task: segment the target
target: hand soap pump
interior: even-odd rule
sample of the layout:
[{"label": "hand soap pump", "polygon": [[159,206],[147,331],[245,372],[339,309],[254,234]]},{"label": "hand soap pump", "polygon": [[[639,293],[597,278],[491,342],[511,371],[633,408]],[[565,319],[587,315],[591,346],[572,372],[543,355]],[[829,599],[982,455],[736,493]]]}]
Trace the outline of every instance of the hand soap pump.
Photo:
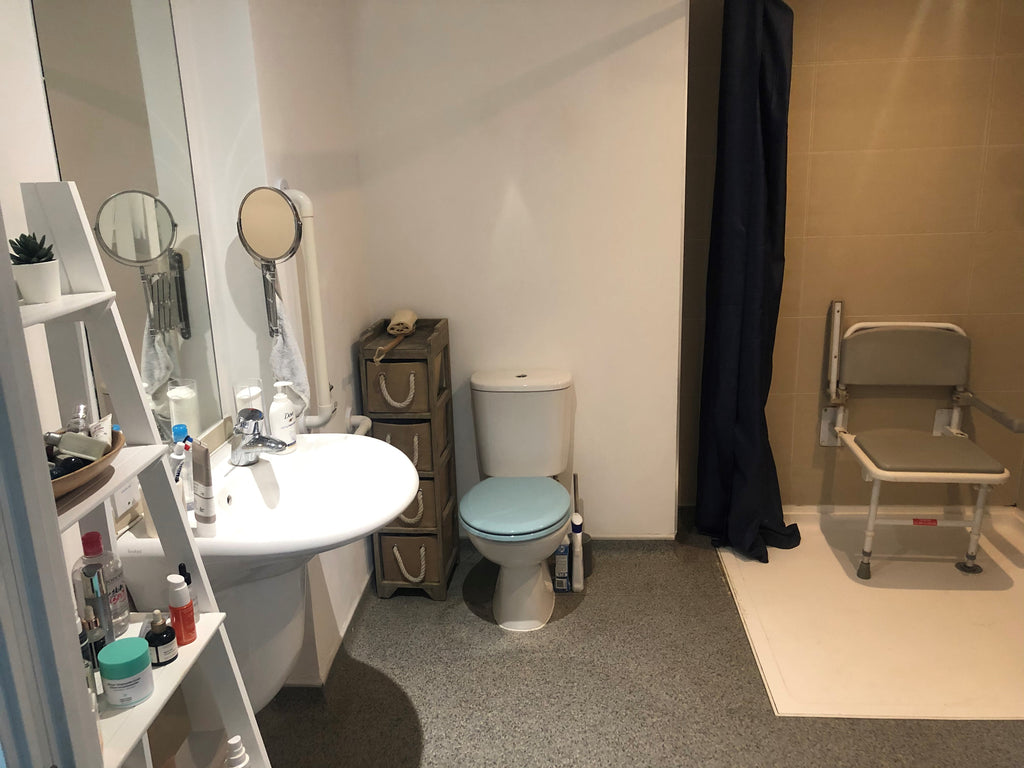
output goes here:
[{"label": "hand soap pump", "polygon": [[277,390],[269,410],[269,427],[271,436],[280,440],[289,446],[293,446],[296,442],[296,407],[285,391],[285,389],[292,386],[292,381],[277,381],[274,386]]}]

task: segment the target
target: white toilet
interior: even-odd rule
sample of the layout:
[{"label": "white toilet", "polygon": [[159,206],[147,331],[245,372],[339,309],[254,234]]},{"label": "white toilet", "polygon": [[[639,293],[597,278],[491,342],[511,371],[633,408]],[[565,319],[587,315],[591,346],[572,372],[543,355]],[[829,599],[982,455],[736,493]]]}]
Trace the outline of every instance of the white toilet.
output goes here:
[{"label": "white toilet", "polygon": [[471,376],[471,390],[480,473],[486,477],[460,499],[460,521],[479,553],[500,567],[492,605],[495,620],[503,629],[528,632],[545,626],[554,608],[554,593],[547,563],[570,527],[571,501],[568,491],[554,478],[569,466],[573,410],[572,376],[566,372],[546,369],[478,372]]}]

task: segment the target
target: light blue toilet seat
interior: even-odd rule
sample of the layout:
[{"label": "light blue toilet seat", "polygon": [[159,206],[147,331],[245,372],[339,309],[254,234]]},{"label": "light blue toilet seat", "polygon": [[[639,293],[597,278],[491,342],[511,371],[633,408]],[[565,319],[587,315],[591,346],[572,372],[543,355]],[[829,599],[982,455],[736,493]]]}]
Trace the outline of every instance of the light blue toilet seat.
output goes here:
[{"label": "light blue toilet seat", "polygon": [[497,541],[523,541],[541,538],[556,531],[567,522],[570,514],[570,497],[565,488],[551,477],[490,477],[472,487],[461,499],[459,512],[462,525],[468,532],[481,538]]}]

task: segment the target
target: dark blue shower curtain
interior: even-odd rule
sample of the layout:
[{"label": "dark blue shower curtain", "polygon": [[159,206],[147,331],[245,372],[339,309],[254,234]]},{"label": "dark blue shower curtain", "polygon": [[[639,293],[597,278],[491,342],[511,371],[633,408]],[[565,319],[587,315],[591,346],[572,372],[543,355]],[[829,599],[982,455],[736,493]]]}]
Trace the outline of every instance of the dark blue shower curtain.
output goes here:
[{"label": "dark blue shower curtain", "polygon": [[706,299],[706,321],[702,381],[696,522],[698,531],[712,537],[715,545],[726,545],[751,558],[768,562],[767,546],[790,548],[800,544],[798,526],[784,523],[777,472],[769,442],[764,410],[771,382],[773,349],[783,280],[784,256],[788,113],[792,52],[793,11],[781,0],[725,0],[716,169]]}]

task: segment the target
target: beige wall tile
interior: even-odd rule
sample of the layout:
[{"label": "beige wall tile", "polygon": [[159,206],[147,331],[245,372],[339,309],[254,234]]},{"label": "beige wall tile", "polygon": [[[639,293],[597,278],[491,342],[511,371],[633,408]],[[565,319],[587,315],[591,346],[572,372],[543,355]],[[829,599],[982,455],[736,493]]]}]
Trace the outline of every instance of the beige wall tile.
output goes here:
[{"label": "beige wall tile", "polygon": [[971,386],[981,391],[1024,391],[1024,314],[1001,315],[973,315],[966,318],[962,326],[972,340],[971,370]]},{"label": "beige wall tile", "polygon": [[771,394],[776,395],[792,394],[795,390],[796,378],[796,365],[798,357],[799,320],[794,318],[780,318],[777,325],[774,349]]},{"label": "beige wall tile", "polygon": [[794,13],[793,34],[793,61],[794,65],[809,63],[817,60],[817,42],[819,11],[820,0],[789,0],[788,4]]},{"label": "beige wall tile", "polygon": [[817,67],[812,145],[813,151],[961,146],[981,144],[984,138],[989,93],[992,76],[992,61],[987,59],[863,61],[824,65]]},{"label": "beige wall tile", "polygon": [[1004,0],[996,51],[1001,54],[1024,54],[1024,4],[1015,0]]},{"label": "beige wall tile", "polygon": [[1016,146],[990,147],[986,158],[980,214],[980,227],[982,231],[993,230],[1024,230],[1024,144]]},{"label": "beige wall tile", "polygon": [[832,152],[813,155],[808,190],[806,235],[898,234],[971,231],[974,224],[982,166],[982,147],[854,152]]},{"label": "beige wall tile", "polygon": [[818,440],[820,415],[821,409],[827,405],[826,398],[820,394],[801,394],[793,396],[792,459],[795,466],[810,466],[816,464],[820,464]]},{"label": "beige wall tile", "polygon": [[801,235],[805,232],[807,205],[807,184],[810,156],[805,153],[792,153],[788,155],[787,188],[786,235],[790,237]]},{"label": "beige wall tile", "polygon": [[790,493],[790,473],[792,465],[792,443],[793,431],[794,399],[792,395],[769,396],[765,411],[769,434],[769,438],[776,467],[783,499],[785,500]]},{"label": "beige wall tile", "polygon": [[886,58],[977,56],[992,53],[1000,21],[1000,0],[968,0],[929,2],[918,0],[821,0],[818,28],[818,60],[832,61]]},{"label": "beige wall tile", "polygon": [[826,303],[817,316],[801,317],[799,323],[798,355],[795,376],[795,392],[802,394],[820,393],[824,391],[824,370],[827,341],[826,335],[828,304]]},{"label": "beige wall tile", "polygon": [[765,413],[769,431],[769,436],[776,462],[784,462],[788,464],[792,458],[793,438],[793,424],[795,395],[771,395],[767,402]]},{"label": "beige wall tile", "polygon": [[943,234],[846,237],[815,237],[806,239],[801,315],[822,314],[832,299],[845,299],[847,310],[861,314],[962,314],[968,311],[968,296],[964,275],[975,240],[970,234]]},{"label": "beige wall tile", "polygon": [[1024,140],[1024,69],[1024,55],[1009,57],[998,57],[995,62],[989,140],[989,144],[1021,144]]},{"label": "beige wall tile", "polygon": [[815,75],[816,66],[793,66],[791,84],[788,129],[788,149],[790,153],[807,152],[810,148],[810,137]]},{"label": "beige wall tile", "polygon": [[799,316],[803,265],[804,242],[803,238],[787,238],[785,242],[785,267],[779,315],[783,317],[794,317]]},{"label": "beige wall tile", "polygon": [[1024,230],[986,233],[973,236],[973,259],[970,286],[969,312],[978,314],[997,313],[1024,313]]}]

